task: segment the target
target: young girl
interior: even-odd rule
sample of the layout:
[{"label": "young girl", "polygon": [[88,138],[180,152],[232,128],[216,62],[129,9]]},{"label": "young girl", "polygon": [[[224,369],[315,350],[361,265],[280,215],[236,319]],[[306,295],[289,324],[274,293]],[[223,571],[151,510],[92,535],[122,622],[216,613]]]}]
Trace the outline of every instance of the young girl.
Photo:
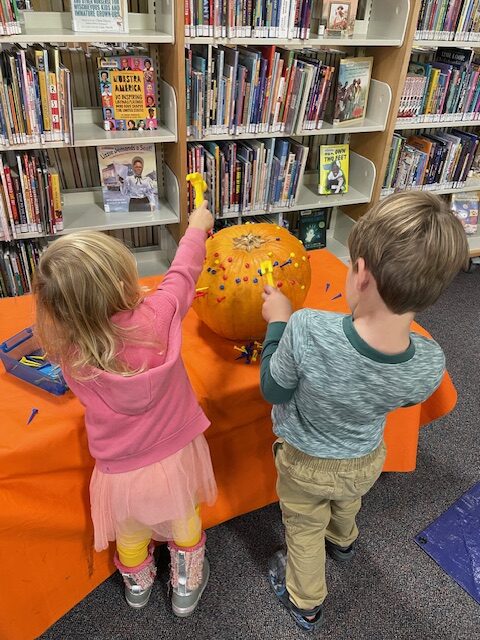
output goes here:
[{"label": "young girl", "polygon": [[189,228],[181,241],[174,261],[157,290],[148,296],[140,289],[134,256],[121,243],[99,232],[79,232],[57,239],[42,256],[35,278],[38,335],[49,357],[61,364],[68,385],[85,407],[85,419],[90,451],[96,462],[90,485],[91,508],[97,552],[106,548],[109,541],[116,541],[115,563],[124,578],[126,601],[134,608],[146,606],[156,573],[151,540],[168,540],[171,558],[172,607],[177,616],[188,616],[194,611],[208,581],[209,569],[198,506],[202,501],[212,505],[216,498],[216,486],[207,443],[203,434],[210,424],[198,403],[188,379],[181,357],[181,323],[195,295],[195,286],[205,258],[205,241],[214,221],[205,203],[190,216]]}]

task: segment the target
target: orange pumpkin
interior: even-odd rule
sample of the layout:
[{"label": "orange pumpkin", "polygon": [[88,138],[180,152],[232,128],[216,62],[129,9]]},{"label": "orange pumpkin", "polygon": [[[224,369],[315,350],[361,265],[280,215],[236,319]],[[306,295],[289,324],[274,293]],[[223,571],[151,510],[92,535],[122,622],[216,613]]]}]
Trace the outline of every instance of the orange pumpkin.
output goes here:
[{"label": "orange pumpkin", "polygon": [[212,331],[228,339],[243,340],[263,339],[266,331],[266,325],[261,312],[263,302],[261,294],[267,282],[267,276],[261,274],[261,262],[272,261],[274,283],[291,300],[294,310],[301,309],[310,285],[311,273],[308,255],[300,241],[283,228],[270,223],[251,224],[247,223],[222,229],[207,241],[207,254],[205,265],[197,284],[198,292],[193,307],[200,318]]}]

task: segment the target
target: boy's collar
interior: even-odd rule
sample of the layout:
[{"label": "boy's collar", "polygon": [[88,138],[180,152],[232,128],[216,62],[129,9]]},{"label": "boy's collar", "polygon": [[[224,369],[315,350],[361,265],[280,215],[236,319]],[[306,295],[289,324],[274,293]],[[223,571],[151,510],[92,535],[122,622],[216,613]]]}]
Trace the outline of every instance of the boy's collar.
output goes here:
[{"label": "boy's collar", "polygon": [[376,362],[386,364],[396,364],[406,362],[413,358],[415,351],[415,347],[412,341],[406,350],[398,354],[386,354],[375,349],[362,339],[355,328],[353,321],[353,315],[343,317],[343,329],[346,336],[353,348],[362,355]]}]

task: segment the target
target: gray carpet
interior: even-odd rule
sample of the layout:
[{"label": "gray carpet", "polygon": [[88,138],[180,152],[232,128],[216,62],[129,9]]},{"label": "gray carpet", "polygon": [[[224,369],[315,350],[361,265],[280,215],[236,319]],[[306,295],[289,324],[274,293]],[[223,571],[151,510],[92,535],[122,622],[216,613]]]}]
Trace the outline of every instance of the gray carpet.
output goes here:
[{"label": "gray carpet", "polygon": [[[480,267],[472,274],[461,274],[439,303],[419,319],[442,345],[446,352],[449,370],[459,391],[459,401],[454,413],[421,431],[417,472],[410,474],[384,474],[366,498],[359,518],[360,536],[357,557],[347,566],[342,567],[328,561],[327,572],[330,595],[325,602],[326,623],[319,637],[338,640],[472,640],[480,637],[480,607],[413,543],[413,536],[434,519],[480,478],[479,416],[480,412],[479,369],[480,340],[479,325]],[[212,576],[200,607],[190,620],[176,620],[170,612],[166,592],[166,559],[160,550],[161,580],[157,582],[148,608],[134,612],[123,602],[121,579],[115,574],[41,636],[42,640],[206,640],[214,639],[231,640],[294,639],[305,637],[276,602],[269,589],[266,578],[268,556],[282,543],[282,529],[278,507],[273,505],[217,527],[209,532],[208,546],[211,560]]]}]

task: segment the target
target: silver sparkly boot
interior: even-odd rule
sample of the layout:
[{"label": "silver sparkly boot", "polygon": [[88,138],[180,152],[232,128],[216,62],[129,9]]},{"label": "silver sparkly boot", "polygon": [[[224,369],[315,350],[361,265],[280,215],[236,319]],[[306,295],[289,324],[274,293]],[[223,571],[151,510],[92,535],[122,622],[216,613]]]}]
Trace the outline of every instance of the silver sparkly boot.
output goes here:
[{"label": "silver sparkly boot", "polygon": [[117,568],[120,572],[123,578],[125,586],[125,597],[128,604],[133,608],[143,608],[148,602],[157,570],[153,556],[154,545],[150,544],[148,551],[148,556],[141,564],[134,567],[127,567],[121,563],[117,553],[115,553],[114,562]]},{"label": "silver sparkly boot", "polygon": [[169,542],[169,547],[171,559],[170,574],[170,580],[172,588],[172,607],[174,614],[180,617],[186,617],[192,614],[196,608],[208,582],[210,569],[208,560],[205,556],[206,535],[204,531],[198,544],[192,547],[180,547],[173,542]]}]

